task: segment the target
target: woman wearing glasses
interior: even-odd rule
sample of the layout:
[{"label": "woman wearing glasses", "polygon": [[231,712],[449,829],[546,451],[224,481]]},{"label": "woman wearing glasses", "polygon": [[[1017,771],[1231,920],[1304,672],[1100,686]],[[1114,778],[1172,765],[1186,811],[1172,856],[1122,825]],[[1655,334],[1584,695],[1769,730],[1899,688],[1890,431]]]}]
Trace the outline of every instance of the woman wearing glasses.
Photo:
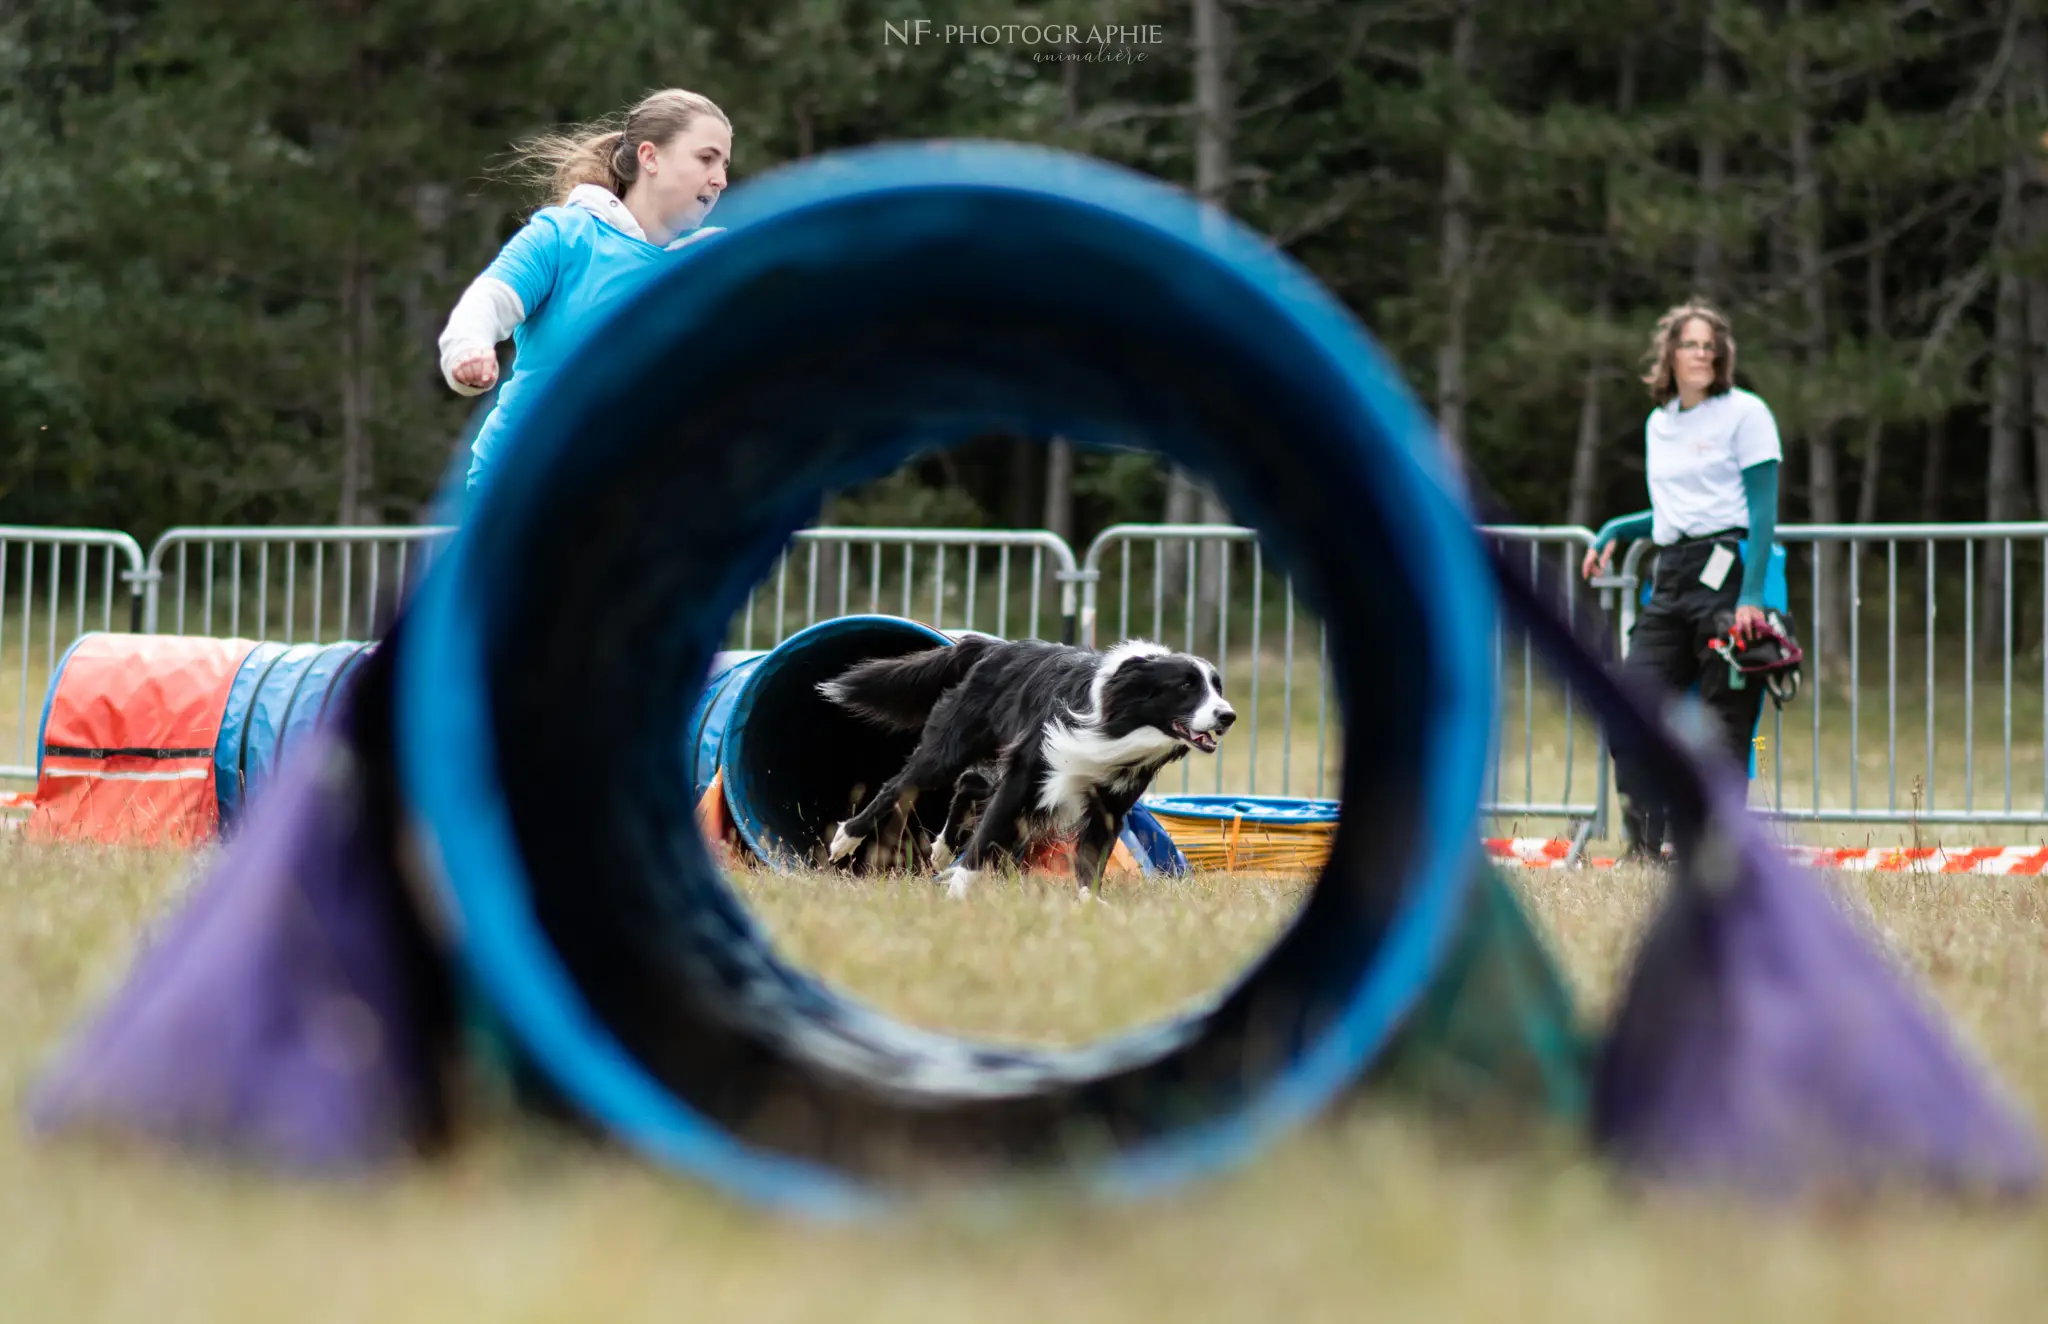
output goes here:
[{"label": "woman wearing glasses", "polygon": [[[1581,565],[1584,576],[1610,570],[1619,543],[1648,536],[1658,548],[1651,595],[1632,628],[1625,667],[1681,694],[1694,684],[1730,755],[1745,767],[1766,688],[1756,682],[1733,688],[1728,669],[1707,647],[1732,612],[1737,639],[1764,625],[1763,591],[1777,515],[1781,442],[1775,418],[1763,398],[1734,385],[1736,346],[1727,318],[1698,300],[1673,308],[1659,319],[1651,341],[1645,380],[1655,405],[1645,424],[1646,472],[1650,509],[1607,522]],[[1666,809],[1624,750],[1616,749],[1616,786],[1622,805],[1627,856],[1660,856],[1668,824]],[[1756,554],[1742,555],[1743,542]]]}]

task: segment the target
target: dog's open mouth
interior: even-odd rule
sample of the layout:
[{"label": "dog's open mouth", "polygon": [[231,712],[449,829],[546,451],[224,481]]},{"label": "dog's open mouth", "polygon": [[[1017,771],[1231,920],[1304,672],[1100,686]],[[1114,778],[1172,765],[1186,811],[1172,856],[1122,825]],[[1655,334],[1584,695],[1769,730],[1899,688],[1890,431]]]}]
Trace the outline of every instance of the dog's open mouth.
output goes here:
[{"label": "dog's open mouth", "polygon": [[1210,731],[1195,732],[1186,722],[1174,722],[1172,729],[1173,734],[1190,745],[1206,753],[1214,753],[1218,747],[1217,733]]}]

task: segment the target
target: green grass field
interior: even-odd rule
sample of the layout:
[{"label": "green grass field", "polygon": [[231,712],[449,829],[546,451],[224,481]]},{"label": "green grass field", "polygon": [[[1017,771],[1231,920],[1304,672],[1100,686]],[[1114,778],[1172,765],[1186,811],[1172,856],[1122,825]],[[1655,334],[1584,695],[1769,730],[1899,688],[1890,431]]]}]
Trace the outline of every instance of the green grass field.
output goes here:
[{"label": "green grass field", "polygon": [[[894,1225],[828,1230],[777,1221],[622,1154],[525,1124],[493,1123],[450,1162],[336,1186],[279,1180],[140,1150],[30,1140],[16,1122],[23,1093],[66,1030],[98,1002],[190,875],[178,855],[28,846],[0,833],[0,1101],[12,1119],[0,1133],[0,1317],[10,1321],[330,1321],[845,1320],[1130,1321],[1147,1320],[1896,1321],[2041,1319],[2048,1296],[2048,1210],[1971,1214],[1900,1200],[1856,1213],[1777,1213],[1697,1198],[1626,1196],[1570,1137],[1522,1148],[1482,1145],[1422,1116],[1361,1110],[1317,1124],[1241,1172],[1139,1206],[1103,1210],[1042,1196],[1008,1211],[919,1212]],[[901,881],[853,885],[745,873],[735,881],[790,953],[869,1001],[922,1025],[1049,1041],[1084,1039],[1159,1013],[1238,970],[1294,911],[1300,880],[1219,877],[1116,889],[1111,905],[1078,907],[1060,887],[1028,883],[988,889],[963,906]],[[2038,1118],[2048,1111],[2048,889],[2035,879],[1861,874],[1834,879],[1874,920]],[[1603,1016],[1661,883],[1646,873],[1532,873],[1516,882],[1592,1019]]]}]

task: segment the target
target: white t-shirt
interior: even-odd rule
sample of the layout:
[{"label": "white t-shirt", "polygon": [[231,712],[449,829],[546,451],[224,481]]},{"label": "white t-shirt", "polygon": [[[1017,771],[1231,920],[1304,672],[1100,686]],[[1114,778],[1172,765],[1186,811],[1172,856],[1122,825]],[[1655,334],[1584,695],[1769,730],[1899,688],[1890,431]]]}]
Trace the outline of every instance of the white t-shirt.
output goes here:
[{"label": "white t-shirt", "polygon": [[1651,412],[1646,423],[1646,476],[1653,514],[1653,542],[1662,545],[1750,524],[1741,470],[1765,461],[1782,460],[1781,440],[1773,414],[1760,396],[1736,387],[1689,409],[1681,409],[1676,398]]}]

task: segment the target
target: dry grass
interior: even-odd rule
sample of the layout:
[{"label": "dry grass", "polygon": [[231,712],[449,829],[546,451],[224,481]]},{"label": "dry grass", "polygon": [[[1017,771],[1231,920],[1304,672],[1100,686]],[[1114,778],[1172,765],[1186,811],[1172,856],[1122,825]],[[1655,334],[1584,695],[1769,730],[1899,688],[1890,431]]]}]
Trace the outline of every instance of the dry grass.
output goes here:
[{"label": "dry grass", "polygon": [[1310,880],[1304,876],[1249,879],[1220,874],[1202,875],[1186,886],[1113,882],[1110,904],[1084,907],[1075,901],[1070,883],[1052,875],[1033,875],[972,893],[963,907],[940,902],[927,879],[899,876],[853,886],[828,878],[795,882],[762,870],[736,874],[736,884],[789,957],[850,993],[916,1025],[1011,1040],[1072,1045],[1145,1022],[1209,993],[1238,974],[1293,916]]},{"label": "dry grass", "polygon": [[[2048,1214],[1974,1215],[1900,1205],[1826,1220],[1671,1199],[1630,1200],[1575,1148],[1477,1157],[1410,1116],[1351,1114],[1295,1138],[1246,1172],[1124,1211],[1036,1204],[1002,1217],[919,1216],[899,1225],[828,1231],[771,1221],[686,1181],[526,1126],[495,1129],[446,1165],[356,1185],[314,1186],[201,1167],[168,1156],[28,1141],[15,1125],[0,1134],[0,1316],[10,1321],[351,1321],[755,1319],[1203,1320],[1207,1319],[1880,1320],[2041,1318],[2048,1295]],[[738,880],[787,948],[863,998],[923,1024],[1050,1040],[1086,1037],[1159,1011],[1229,975],[1286,919],[1299,894],[1287,880],[1208,879],[1188,889],[1126,889],[1113,906],[1078,908],[1050,887],[997,888],[963,908],[900,881],[859,887],[749,875]],[[186,872],[176,856],[30,848],[0,839],[0,1098],[11,1113],[59,1036],[117,980],[144,926],[174,901]],[[2039,1116],[2048,1110],[2048,892],[2039,881],[1889,875],[1843,879]],[[1520,887],[1593,1015],[1603,1013],[1657,888],[1653,878],[1629,873],[1527,876]]]}]

